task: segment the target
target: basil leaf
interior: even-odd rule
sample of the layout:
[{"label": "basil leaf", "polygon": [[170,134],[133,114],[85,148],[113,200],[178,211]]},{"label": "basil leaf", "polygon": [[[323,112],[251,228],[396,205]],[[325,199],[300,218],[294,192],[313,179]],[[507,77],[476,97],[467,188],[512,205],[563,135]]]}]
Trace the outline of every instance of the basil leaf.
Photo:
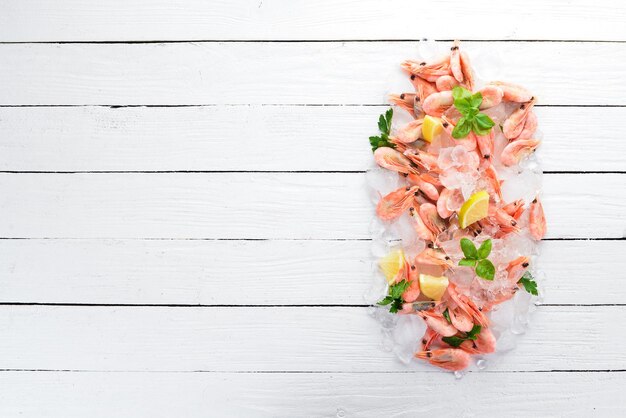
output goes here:
[{"label": "basil leaf", "polygon": [[477,258],[482,259],[486,259],[489,255],[492,249],[492,240],[490,239],[486,239],[481,245],[477,251]]},{"label": "basil leaf", "polygon": [[456,348],[460,346],[465,340],[465,339],[460,337],[454,336],[450,336],[452,337],[443,337],[442,340],[451,346]]},{"label": "basil leaf", "polygon": [[465,99],[469,99],[472,96],[470,91],[464,88],[459,86],[455,86],[454,88],[453,86],[452,92],[453,98],[455,102],[459,100]]},{"label": "basil leaf", "polygon": [[478,260],[472,259],[464,258],[460,260],[458,264],[460,266],[468,266],[473,267],[476,265],[477,261]]},{"label": "basil leaf", "polygon": [[467,116],[469,112],[473,110],[468,100],[469,99],[460,99],[455,101],[454,100],[454,105],[460,113],[464,115],[465,116]]},{"label": "basil leaf", "polygon": [[468,100],[472,108],[478,108],[482,102],[483,100],[482,94],[479,92],[476,93],[470,96]]},{"label": "basil leaf", "polygon": [[452,323],[449,313],[448,309],[446,309],[442,314],[447,321],[447,322],[451,324]]},{"label": "basil leaf", "polygon": [[466,338],[470,340],[476,340],[482,328],[480,325],[474,325],[472,329],[466,334]]},{"label": "basil leaf", "polygon": [[452,132],[452,137],[456,139],[460,139],[465,137],[470,133],[472,125],[470,120],[467,119],[463,117],[461,118],[460,118],[457,124],[454,128]]},{"label": "basil leaf", "polygon": [[384,115],[380,115],[378,123],[378,127],[381,133],[387,133],[388,131],[387,123]]},{"label": "basil leaf", "polygon": [[484,259],[479,261],[478,262],[475,271],[478,276],[484,279],[489,280],[493,280],[495,275],[495,268],[493,264],[490,260]]},{"label": "basil leaf", "polygon": [[472,122],[472,129],[476,135],[481,136],[485,136],[489,134],[490,130],[491,129],[481,129],[477,124],[476,119],[473,119]]},{"label": "basil leaf", "polygon": [[475,117],[475,122],[477,127],[482,130],[490,130],[495,124],[491,118],[487,115],[483,113],[478,113]]},{"label": "basil leaf", "polygon": [[460,245],[462,250],[465,257],[469,259],[476,260],[477,258],[477,251],[475,246],[472,241],[466,238],[462,238],[460,241]]}]

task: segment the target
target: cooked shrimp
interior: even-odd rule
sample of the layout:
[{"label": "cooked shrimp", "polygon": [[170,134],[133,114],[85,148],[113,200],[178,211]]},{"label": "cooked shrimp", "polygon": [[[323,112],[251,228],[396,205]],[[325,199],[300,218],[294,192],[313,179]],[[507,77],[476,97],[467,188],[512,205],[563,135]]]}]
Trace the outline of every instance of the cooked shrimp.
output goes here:
[{"label": "cooked shrimp", "polygon": [[517,164],[524,158],[531,154],[539,146],[540,142],[538,139],[524,139],[522,140],[516,140],[508,144],[503,150],[501,154],[501,161],[504,166],[512,166]]},{"label": "cooked shrimp", "polygon": [[471,358],[468,353],[460,349],[450,348],[440,349],[429,351],[421,351],[415,354],[415,357],[426,360],[431,364],[444,369],[454,371],[458,371],[466,369],[469,366]]},{"label": "cooked shrimp", "polygon": [[402,128],[396,131],[395,135],[394,135],[389,138],[395,142],[393,143],[399,143],[408,144],[414,142],[419,139],[422,133],[422,129],[423,119],[421,118],[410,122],[402,127]]},{"label": "cooked shrimp", "polygon": [[379,147],[374,153],[375,160],[379,166],[400,173],[407,174],[416,172],[416,169],[412,165],[410,160],[401,153],[389,147]]},{"label": "cooked shrimp", "polygon": [[415,93],[403,93],[399,95],[393,94],[388,96],[389,100],[394,104],[408,112],[414,117],[420,116],[422,112],[421,105],[419,102],[416,102],[417,96]]},{"label": "cooked shrimp", "polygon": [[495,352],[496,344],[496,339],[492,332],[487,328],[483,327],[478,335],[476,340],[467,340],[462,343],[460,347],[463,350],[471,354],[487,354]]},{"label": "cooked shrimp", "polygon": [[541,202],[537,196],[530,204],[529,221],[529,229],[531,234],[533,238],[537,240],[541,240],[545,236],[546,230],[546,222],[543,209]]},{"label": "cooked shrimp", "polygon": [[506,120],[503,125],[503,133],[507,139],[513,139],[518,137],[522,132],[526,124],[527,118],[529,114],[534,106],[536,100],[532,100],[529,102],[521,104],[519,109],[512,113]]},{"label": "cooked shrimp", "polygon": [[417,76],[431,82],[436,82],[438,77],[450,74],[449,56],[447,56],[432,64],[428,64],[425,62],[420,62],[412,60],[407,60],[402,63],[401,67],[410,74]]},{"label": "cooked shrimp", "polygon": [[422,104],[422,109],[427,115],[439,117],[452,105],[454,101],[451,91],[443,91],[434,93],[427,97]]},{"label": "cooked shrimp", "polygon": [[496,106],[501,103],[504,94],[501,88],[497,86],[492,85],[488,85],[479,90],[482,95],[482,102],[479,108],[482,110],[490,108]]},{"label": "cooked shrimp", "polygon": [[418,187],[402,187],[392,192],[381,198],[376,208],[376,212],[379,218],[383,220],[392,220],[402,215],[413,203],[415,193],[418,191]]},{"label": "cooked shrimp", "polygon": [[428,327],[432,329],[437,333],[445,337],[449,336],[453,336],[458,333],[458,330],[451,324],[447,321],[443,315],[432,310],[428,310],[419,312],[418,315],[422,317],[428,326]]},{"label": "cooked shrimp", "polygon": [[499,81],[489,82],[489,85],[493,85],[499,87],[503,92],[503,100],[505,101],[521,103],[528,102],[533,99],[533,95],[529,91],[522,87],[514,84]]},{"label": "cooked shrimp", "polygon": [[447,91],[452,90],[455,86],[459,85],[458,81],[452,76],[448,75],[445,75],[438,78],[437,77],[436,83],[436,87],[438,91]]}]

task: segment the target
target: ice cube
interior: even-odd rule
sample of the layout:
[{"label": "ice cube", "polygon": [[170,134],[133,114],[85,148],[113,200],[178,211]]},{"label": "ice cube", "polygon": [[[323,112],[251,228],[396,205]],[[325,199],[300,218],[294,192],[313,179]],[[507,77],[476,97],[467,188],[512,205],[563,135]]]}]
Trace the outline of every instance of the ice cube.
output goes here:
[{"label": "ice cube", "polygon": [[496,49],[492,48],[487,49],[483,48],[474,52],[471,57],[471,64],[478,78],[479,78],[486,83],[497,80],[502,79],[502,57]]},{"label": "ice cube", "polygon": [[395,327],[392,332],[393,339],[395,344],[394,348],[394,352],[403,363],[408,364],[417,350],[419,346],[420,339],[423,335],[426,329],[426,325],[422,318],[416,315],[398,315],[398,318]]}]

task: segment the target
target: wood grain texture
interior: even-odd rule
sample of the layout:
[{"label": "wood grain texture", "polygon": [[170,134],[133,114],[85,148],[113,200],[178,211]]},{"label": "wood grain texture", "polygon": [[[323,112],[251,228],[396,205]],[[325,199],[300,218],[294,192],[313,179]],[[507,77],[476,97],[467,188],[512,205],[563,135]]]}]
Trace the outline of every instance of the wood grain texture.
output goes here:
[{"label": "wood grain texture", "polygon": [[[385,107],[253,106],[232,106],[165,108],[115,108],[86,106],[69,108],[45,107],[18,107],[0,108],[0,171],[149,171],[188,170],[209,171],[244,170],[299,171],[346,171],[365,170],[372,165],[372,155],[367,144],[367,137],[376,132],[376,120]],[[626,171],[626,143],[612,124],[594,123],[589,121],[618,120],[626,119],[626,108],[574,108],[542,107],[536,109],[545,139],[539,152],[545,171]]]},{"label": "wood grain texture", "polygon": [[[368,228],[374,216],[373,209],[366,192],[365,175],[361,173],[242,173],[70,174],[18,174],[0,173],[0,205],[4,213],[0,220],[0,236],[24,238],[256,238],[341,239],[370,238]],[[553,174],[544,176],[544,205],[549,224],[548,237],[573,237],[577,238],[622,237],[626,228],[626,219],[622,216],[626,203],[626,174]]]},{"label": "wood grain texture", "polygon": [[[371,241],[273,241],[107,240],[0,240],[0,302],[126,304],[272,305],[341,304],[369,304],[362,296],[370,291],[376,259],[370,253]],[[626,267],[622,256],[626,250],[626,241],[547,241],[542,244],[541,254],[537,267],[546,274],[544,304],[623,304],[626,300],[626,290],[622,284]],[[232,286],[224,283],[237,283],[235,295]]]},{"label": "wood grain texture", "polygon": [[[0,68],[0,105],[81,105],[246,104],[383,104],[386,94],[397,89],[412,89],[408,80],[403,80],[399,67],[401,61],[415,56],[416,44],[407,42],[354,43],[194,43],[158,44],[0,44],[3,64]],[[474,57],[483,55],[483,63],[493,68],[491,61],[494,56],[501,56],[502,70],[499,78],[521,84],[533,91],[543,105],[626,105],[626,85],[621,81],[626,69],[626,43],[564,43],[508,42],[478,43],[466,42],[463,47]],[[450,42],[438,44],[447,52]],[[582,66],[580,59],[589,57]]]},{"label": "wood grain texture", "polygon": [[479,0],[469,3],[457,0],[433,2],[418,2],[407,0],[395,0],[382,3],[372,0],[353,1],[347,0],[326,0],[315,2],[280,0],[211,1],[193,0],[178,1],[112,0],[104,4],[89,4],[76,0],[45,2],[33,0],[22,0],[5,6],[0,18],[0,41],[57,41],[128,40],[259,39],[417,39],[425,37],[448,39],[459,37],[466,39],[531,39],[626,40],[623,28],[626,11],[622,2],[611,0],[603,0],[591,3],[560,0],[548,2],[537,0],[516,0],[501,4],[485,0]]},{"label": "wood grain texture", "polygon": [[626,406],[622,391],[626,378],[625,373],[504,373],[496,375],[488,373],[470,373],[459,381],[449,374],[439,373],[417,374],[357,373],[327,374],[233,374],[211,373],[92,373],[24,372],[20,373],[0,373],[0,415],[30,418],[57,415],[60,410],[66,418],[129,416],[161,418],[176,416],[292,417],[296,416],[319,417],[341,416],[352,417],[410,417],[424,414],[440,417],[502,416],[511,417],[550,416],[620,416]]},{"label": "wood grain texture", "polygon": [[[0,310],[0,330],[4,336],[0,344],[0,369],[86,370],[91,371],[334,371],[352,372],[381,371],[433,370],[421,363],[406,366],[398,361],[393,353],[383,351],[380,324],[367,314],[369,308],[290,307],[270,308],[82,307],[48,306],[2,306]],[[519,340],[516,348],[496,358],[489,358],[489,370],[508,371],[591,370],[626,369],[626,336],[607,324],[619,324],[626,320],[626,310],[620,307],[564,307],[542,306],[532,316],[529,330]]]}]

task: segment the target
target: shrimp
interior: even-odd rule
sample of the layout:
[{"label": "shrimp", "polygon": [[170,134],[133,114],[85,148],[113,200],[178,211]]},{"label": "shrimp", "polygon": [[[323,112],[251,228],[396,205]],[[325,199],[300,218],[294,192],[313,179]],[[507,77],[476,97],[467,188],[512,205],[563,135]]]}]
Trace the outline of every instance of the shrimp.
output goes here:
[{"label": "shrimp", "polygon": [[445,337],[457,335],[458,331],[453,325],[448,322],[442,314],[438,313],[432,310],[418,312],[418,315],[425,321],[427,326],[432,329],[437,333]]},{"label": "shrimp", "polygon": [[446,295],[448,297],[461,309],[465,311],[466,313],[472,317],[474,321],[484,327],[488,326],[489,322],[488,318],[485,315],[476,305],[475,303],[466,296],[457,292],[456,287],[453,283],[450,283],[447,288]]},{"label": "shrimp", "polygon": [[440,60],[432,64],[428,64],[425,62],[419,62],[412,60],[407,60],[402,63],[401,67],[410,74],[417,76],[431,82],[436,82],[438,77],[450,74],[449,55]]},{"label": "shrimp", "polygon": [[536,131],[538,124],[537,117],[534,111],[529,112],[525,122],[522,130],[519,135],[514,140],[524,139],[528,139],[533,137]]},{"label": "shrimp", "polygon": [[471,358],[470,354],[460,349],[450,348],[440,349],[429,351],[421,351],[415,354],[416,358],[422,359],[427,361],[431,364],[444,369],[454,371],[464,370],[469,366]]},{"label": "shrimp", "polygon": [[515,201],[505,205],[501,208],[509,215],[516,219],[516,221],[520,217],[524,210],[524,203],[523,199],[519,199]]},{"label": "shrimp", "polygon": [[422,114],[422,109],[417,96],[415,93],[403,93],[399,95],[392,94],[388,97],[390,102],[396,105],[411,114],[415,118]]},{"label": "shrimp", "polygon": [[[441,192],[437,201],[437,211],[440,217],[444,219],[448,218],[458,210],[464,201],[463,197],[459,189],[451,189],[443,188]],[[453,205],[456,206],[456,209],[452,209]]]},{"label": "shrimp", "polygon": [[508,281],[512,283],[517,283],[521,277],[522,277],[529,265],[529,258],[525,256],[521,256],[508,263],[506,267]]},{"label": "shrimp", "polygon": [[502,196],[501,183],[497,176],[497,172],[491,163],[484,170],[485,177],[491,186],[491,187],[499,199],[502,200]]},{"label": "shrimp", "polygon": [[436,266],[446,268],[450,268],[454,267],[454,263],[451,260],[446,254],[439,250],[435,250],[434,248],[427,248],[416,256],[414,260],[415,264],[423,264],[432,266]]},{"label": "shrimp", "polygon": [[482,110],[490,108],[496,106],[501,103],[504,94],[501,88],[497,86],[492,85],[488,85],[479,90],[482,95],[482,104],[478,107]]},{"label": "shrimp", "polygon": [[495,337],[491,331],[487,328],[482,328],[475,341],[467,340],[463,342],[460,346],[461,349],[471,354],[485,354],[494,353],[496,346],[496,341]]},{"label": "shrimp", "polygon": [[409,144],[418,140],[422,133],[423,117],[410,122],[405,125],[400,129],[392,136],[389,138],[396,143]]},{"label": "shrimp", "polygon": [[534,139],[522,139],[511,142],[504,148],[501,154],[501,161],[504,166],[512,166],[517,164],[524,158],[531,154],[539,146],[540,142],[538,139]]},{"label": "shrimp", "polygon": [[429,350],[430,346],[439,338],[441,337],[440,334],[439,334],[432,329],[427,327],[427,328],[421,341],[421,349],[422,351]]},{"label": "shrimp", "polygon": [[436,87],[438,91],[448,91],[454,89],[452,88],[456,86],[459,84],[456,79],[452,76],[448,75],[443,75],[445,76],[440,76],[436,81]]},{"label": "shrimp", "polygon": [[472,92],[474,88],[474,78],[473,73],[470,62],[469,57],[465,51],[461,51],[460,55],[461,69],[463,74],[465,78],[465,84],[467,88]]},{"label": "shrimp", "polygon": [[454,100],[451,91],[443,91],[434,93],[427,97],[422,104],[422,108],[424,112],[428,115],[432,116],[439,117],[453,104]]},{"label": "shrimp", "polygon": [[493,128],[488,134],[484,135],[476,135],[476,142],[478,146],[480,153],[484,159],[489,159],[493,155],[494,149],[494,142],[495,134]]},{"label": "shrimp", "polygon": [[537,197],[530,203],[529,224],[529,229],[532,237],[536,240],[541,240],[545,236],[546,230],[546,222],[543,207],[538,197]]},{"label": "shrimp", "polygon": [[431,172],[439,172],[438,161],[438,157],[429,153],[425,151],[419,150],[412,150],[410,151],[406,151],[404,154],[408,159],[416,165],[424,170]]},{"label": "shrimp", "polygon": [[419,188],[415,186],[413,187],[402,187],[392,192],[381,198],[376,208],[376,212],[379,218],[383,220],[392,220],[402,215],[413,203],[415,192],[416,194]]},{"label": "shrimp", "polygon": [[420,191],[426,195],[430,199],[436,201],[439,197],[439,192],[436,186],[426,180],[428,177],[424,175],[416,174],[409,174],[407,179],[411,184],[415,184],[419,187]]},{"label": "shrimp", "polygon": [[453,326],[457,329],[462,332],[470,332],[474,325],[471,316],[457,305],[453,304],[454,307],[448,307],[448,311],[451,322]]},{"label": "shrimp", "polygon": [[532,110],[536,101],[532,99],[530,102],[521,104],[519,109],[513,112],[506,120],[503,125],[503,132],[505,137],[510,140],[516,138],[521,134],[524,129],[528,115]]},{"label": "shrimp", "polygon": [[410,160],[401,153],[389,147],[379,147],[374,153],[375,160],[379,166],[399,173],[408,174],[417,172],[415,168],[412,165]]},{"label": "shrimp", "polygon": [[460,42],[456,40],[451,48],[450,59],[450,69],[455,79],[460,83],[464,83],[469,90],[473,90],[473,76],[470,63],[469,58],[465,52],[460,51],[459,46]]},{"label": "shrimp", "polygon": [[533,99],[533,95],[529,91],[522,87],[511,83],[503,82],[499,81],[495,81],[488,84],[499,87],[503,92],[503,100],[505,101],[521,103],[528,102]]},{"label": "shrimp", "polygon": [[419,214],[427,228],[432,232],[433,237],[438,236],[442,232],[446,225],[445,221],[438,215],[437,211],[436,206],[431,203],[425,203],[420,206],[419,210]]},{"label": "shrimp", "polygon": [[411,75],[410,79],[416,91],[418,100],[416,101],[422,102],[430,95],[438,91],[435,84],[414,75]]},{"label": "shrimp", "polygon": [[[420,293],[419,280],[416,279],[412,280],[409,279],[409,286],[402,295],[402,299],[406,302],[411,303],[415,301],[419,297]],[[416,271],[415,265],[412,265],[410,268]]]},{"label": "shrimp", "polygon": [[410,215],[414,222],[413,225],[415,231],[420,239],[424,240],[433,241],[435,240],[431,230],[427,227],[421,217],[420,217],[418,209],[414,206],[409,208]]}]

